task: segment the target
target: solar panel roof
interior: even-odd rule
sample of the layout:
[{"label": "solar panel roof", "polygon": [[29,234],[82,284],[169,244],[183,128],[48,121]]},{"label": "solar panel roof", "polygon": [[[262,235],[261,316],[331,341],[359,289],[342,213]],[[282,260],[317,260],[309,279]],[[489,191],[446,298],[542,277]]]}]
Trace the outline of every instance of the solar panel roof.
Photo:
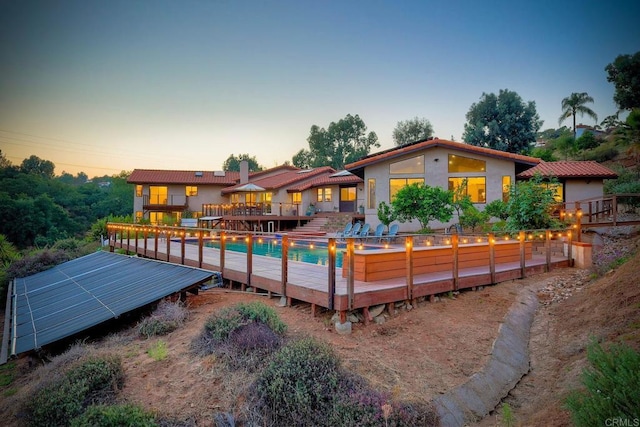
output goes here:
[{"label": "solar panel roof", "polygon": [[215,273],[201,269],[141,258],[100,251],[59,265],[48,270],[23,278],[15,279],[12,297],[11,330],[11,354],[14,355],[41,347],[163,298],[172,294],[206,282]]}]

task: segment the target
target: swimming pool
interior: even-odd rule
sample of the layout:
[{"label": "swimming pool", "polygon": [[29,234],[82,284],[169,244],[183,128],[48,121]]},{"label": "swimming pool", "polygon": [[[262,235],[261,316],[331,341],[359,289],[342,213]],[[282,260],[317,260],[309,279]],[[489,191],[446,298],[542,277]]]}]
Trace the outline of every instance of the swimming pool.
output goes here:
[{"label": "swimming pool", "polygon": [[[288,260],[305,262],[320,265],[328,266],[328,247],[326,242],[320,242],[296,240],[295,241],[289,240],[288,256]],[[282,249],[281,240],[276,238],[270,238],[268,239],[255,239],[253,243],[253,254],[277,258],[282,258]],[[225,244],[226,250],[245,253],[247,252],[246,243],[241,239],[235,240],[228,239]],[[342,267],[342,251],[339,249],[343,249],[347,246],[343,243],[338,245],[338,249],[336,253],[336,267]],[[220,244],[219,240],[211,240],[205,243],[205,246],[220,249]]]}]

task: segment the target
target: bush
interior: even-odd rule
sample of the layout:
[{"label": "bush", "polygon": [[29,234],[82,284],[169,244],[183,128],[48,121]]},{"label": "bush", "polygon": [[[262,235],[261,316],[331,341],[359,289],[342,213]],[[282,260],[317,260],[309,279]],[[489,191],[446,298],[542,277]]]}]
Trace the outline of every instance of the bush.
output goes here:
[{"label": "bush", "polygon": [[100,405],[90,406],[82,415],[81,415],[70,422],[71,427],[93,427],[97,426],[104,427],[118,427],[122,426],[137,427],[154,427],[158,425],[153,415],[134,405],[114,405],[108,406]]},{"label": "bush", "polygon": [[340,389],[339,384],[340,375],[338,359],[329,346],[317,342],[309,338],[305,338],[294,342],[282,348],[259,376],[254,386],[254,395],[261,397],[258,404],[265,416],[276,425],[328,425],[327,420],[331,413],[336,395]]},{"label": "bush", "polygon": [[150,338],[156,336],[165,335],[175,330],[182,325],[188,316],[188,311],[183,303],[179,301],[174,303],[166,300],[162,300],[154,311],[151,316],[144,318],[138,325],[138,333],[146,338]]},{"label": "bush", "polygon": [[66,262],[73,258],[66,252],[62,250],[58,250],[42,249],[13,262],[9,267],[7,271],[10,278],[20,278],[29,276],[48,269],[59,264]]},{"label": "bush", "polygon": [[261,410],[265,418],[274,425],[319,426],[353,425],[362,426],[381,426],[386,424],[390,426],[424,426],[437,425],[437,417],[434,410],[429,405],[398,403],[392,403],[386,395],[372,389],[365,380],[342,369],[337,357],[329,346],[309,338],[305,338],[291,343],[280,350],[254,383],[251,392],[257,407]]},{"label": "bush", "polygon": [[[587,356],[591,366],[583,371],[582,381],[587,390],[582,391],[576,391],[570,394],[566,401],[566,405],[571,412],[573,422],[578,426],[604,425],[607,420],[619,420],[623,422],[632,422],[640,419],[640,353],[623,344],[613,344],[606,350],[597,343],[592,343],[587,350]],[[620,423],[619,425],[633,425]]]},{"label": "bush", "polygon": [[223,309],[209,318],[205,324],[204,331],[192,342],[192,348],[195,353],[202,355],[217,354],[227,361],[230,367],[237,369],[243,367],[250,371],[254,370],[263,364],[271,353],[280,347],[282,340],[281,336],[286,330],[286,324],[280,320],[274,309],[260,302],[253,302]]},{"label": "bush", "polygon": [[122,387],[124,376],[120,359],[115,356],[90,356],[74,364],[61,376],[55,376],[49,381],[44,383],[36,390],[26,408],[30,424],[38,426],[45,425],[68,425],[69,421],[82,413],[86,407],[92,404],[100,404],[109,403],[113,400],[115,392]]},{"label": "bush", "polygon": [[602,145],[586,153],[585,154],[585,160],[592,160],[600,163],[615,159],[619,152],[615,147],[606,145]]}]

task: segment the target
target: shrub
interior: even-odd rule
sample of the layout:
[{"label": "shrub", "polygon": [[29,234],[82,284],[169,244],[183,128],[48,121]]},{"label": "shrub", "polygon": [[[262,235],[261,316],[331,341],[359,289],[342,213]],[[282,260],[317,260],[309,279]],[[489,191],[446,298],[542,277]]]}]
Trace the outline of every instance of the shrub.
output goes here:
[{"label": "shrub", "polygon": [[68,253],[62,250],[55,250],[45,249],[43,250],[39,250],[20,259],[13,262],[9,267],[7,271],[11,279],[17,277],[19,278],[26,277],[48,269],[56,265],[63,263],[72,259]]},{"label": "shrub", "polygon": [[90,356],[72,365],[63,375],[55,376],[49,381],[44,383],[36,390],[26,408],[30,424],[35,425],[67,425],[70,420],[81,414],[88,405],[109,403],[113,400],[115,392],[122,386],[124,377],[120,359],[115,356]]},{"label": "shrub", "polygon": [[273,360],[258,377],[251,390],[257,406],[262,412],[266,419],[274,425],[321,426],[351,425],[364,426],[380,426],[386,423],[390,426],[424,426],[437,425],[437,417],[434,410],[428,405],[400,403],[390,403],[388,396],[372,389],[365,380],[342,369],[337,357],[329,346],[309,338],[304,338],[287,345],[274,355]]},{"label": "shrub", "polygon": [[70,422],[71,427],[92,427],[96,426],[105,427],[118,427],[122,426],[137,427],[154,427],[158,425],[153,415],[134,405],[113,405],[109,406],[101,405],[90,406],[82,415],[81,415]]},{"label": "shrub", "polygon": [[329,346],[320,343],[310,338],[304,338],[281,348],[257,379],[253,391],[255,396],[261,396],[258,405],[265,415],[269,419],[276,425],[328,425],[326,421],[331,412],[335,398],[339,390],[339,380],[340,376],[338,359]]},{"label": "shrub", "polygon": [[168,351],[166,342],[162,340],[158,340],[147,350],[147,354],[156,361],[160,361],[166,359],[168,355]]},{"label": "shrub", "polygon": [[615,157],[619,154],[618,150],[614,147],[605,145],[602,145],[598,147],[585,154],[585,160],[592,160],[600,163],[615,159]]},{"label": "shrub", "polygon": [[183,303],[179,301],[174,303],[166,300],[162,300],[154,311],[151,316],[144,318],[138,325],[138,333],[147,338],[155,336],[165,335],[175,330],[183,324],[188,315],[188,311]]},{"label": "shrub", "polygon": [[268,356],[280,347],[282,340],[281,336],[286,330],[286,324],[280,320],[274,309],[260,302],[253,302],[223,309],[213,315],[206,321],[204,331],[192,342],[192,348],[194,352],[200,355],[216,354],[223,357],[230,367],[236,369],[243,367],[251,372],[259,367],[266,361]]},{"label": "shrub", "polygon": [[583,371],[582,381],[587,390],[572,392],[566,400],[566,404],[571,413],[573,422],[578,426],[589,426],[597,424],[605,424],[606,420],[629,422],[640,419],[640,354],[627,345],[619,344],[613,344],[606,350],[599,344],[595,342],[587,348],[587,356],[591,366]]},{"label": "shrub", "polygon": [[508,217],[508,213],[506,208],[506,204],[503,200],[496,199],[489,203],[485,207],[484,212],[490,216],[502,220],[506,220]]}]

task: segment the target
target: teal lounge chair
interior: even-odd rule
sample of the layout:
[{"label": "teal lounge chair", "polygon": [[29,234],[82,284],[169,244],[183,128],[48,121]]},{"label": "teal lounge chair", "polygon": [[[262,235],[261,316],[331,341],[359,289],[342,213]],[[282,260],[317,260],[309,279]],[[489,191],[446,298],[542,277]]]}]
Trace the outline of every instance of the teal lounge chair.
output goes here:
[{"label": "teal lounge chair", "polygon": [[362,239],[367,237],[369,234],[370,229],[370,225],[371,224],[365,223],[360,232],[355,236],[353,237],[358,237]]},{"label": "teal lounge chair", "polygon": [[397,236],[399,228],[400,227],[396,224],[394,224],[390,226],[390,228],[389,233],[385,236],[383,237],[388,243],[391,242],[392,238],[394,241]]},{"label": "teal lounge chair", "polygon": [[352,222],[348,222],[345,226],[344,230],[342,232],[338,232],[337,235],[337,237],[342,237],[343,239],[346,235],[350,234],[353,226],[353,224]]},{"label": "teal lounge chair", "polygon": [[347,233],[342,237],[346,238],[353,237],[358,237],[361,229],[362,225],[360,222],[356,222],[349,233]]},{"label": "teal lounge chair", "polygon": [[380,242],[383,235],[384,229],[385,228],[384,224],[378,224],[376,227],[376,228],[373,235],[374,239],[376,242]]}]

